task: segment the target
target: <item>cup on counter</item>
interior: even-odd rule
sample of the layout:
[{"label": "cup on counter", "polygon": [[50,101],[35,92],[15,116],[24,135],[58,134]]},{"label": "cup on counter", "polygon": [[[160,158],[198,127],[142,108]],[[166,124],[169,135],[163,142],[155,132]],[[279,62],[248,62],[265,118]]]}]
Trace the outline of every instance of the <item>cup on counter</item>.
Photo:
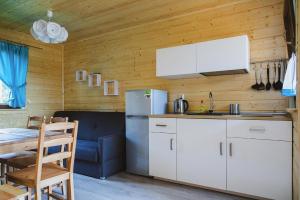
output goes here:
[{"label": "cup on counter", "polygon": [[240,108],[239,104],[230,104],[229,107],[229,111],[230,115],[239,115],[240,113]]}]

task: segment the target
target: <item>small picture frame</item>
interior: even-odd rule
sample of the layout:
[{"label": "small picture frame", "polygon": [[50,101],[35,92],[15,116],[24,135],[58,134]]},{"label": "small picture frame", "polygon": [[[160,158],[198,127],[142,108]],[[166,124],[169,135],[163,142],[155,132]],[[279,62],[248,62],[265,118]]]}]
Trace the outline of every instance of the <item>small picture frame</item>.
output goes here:
[{"label": "small picture frame", "polygon": [[100,87],[101,85],[101,74],[99,73],[92,73],[88,75],[88,87]]},{"label": "small picture frame", "polygon": [[79,82],[86,81],[87,79],[87,71],[85,70],[77,70],[76,73],[76,81]]},{"label": "small picture frame", "polygon": [[114,96],[119,95],[119,85],[117,80],[108,80],[104,81],[104,95],[107,96]]}]

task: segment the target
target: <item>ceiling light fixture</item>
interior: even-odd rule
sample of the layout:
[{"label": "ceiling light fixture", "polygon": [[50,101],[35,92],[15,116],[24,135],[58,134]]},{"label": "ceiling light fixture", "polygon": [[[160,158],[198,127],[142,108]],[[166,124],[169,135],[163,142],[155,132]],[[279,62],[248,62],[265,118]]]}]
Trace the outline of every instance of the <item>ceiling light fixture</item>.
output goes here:
[{"label": "ceiling light fixture", "polygon": [[30,30],[31,34],[34,38],[35,39],[45,43],[61,43],[66,41],[68,37],[68,33],[66,29],[62,26],[55,22],[51,21],[51,20],[53,16],[53,12],[50,10],[48,10],[47,14],[48,18],[48,22],[44,21],[46,20],[41,19],[34,22],[33,25]]}]

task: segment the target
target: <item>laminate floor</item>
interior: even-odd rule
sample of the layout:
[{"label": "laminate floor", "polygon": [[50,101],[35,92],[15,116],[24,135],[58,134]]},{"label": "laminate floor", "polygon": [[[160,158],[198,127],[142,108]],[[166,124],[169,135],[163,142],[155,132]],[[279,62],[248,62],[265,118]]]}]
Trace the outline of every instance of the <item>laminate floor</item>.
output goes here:
[{"label": "laminate floor", "polygon": [[250,199],[230,195],[202,189],[185,186],[173,183],[166,182],[129,174],[125,173],[120,173],[105,180],[101,180],[81,175],[76,174],[74,177],[75,191],[75,199],[78,200],[248,200]]}]

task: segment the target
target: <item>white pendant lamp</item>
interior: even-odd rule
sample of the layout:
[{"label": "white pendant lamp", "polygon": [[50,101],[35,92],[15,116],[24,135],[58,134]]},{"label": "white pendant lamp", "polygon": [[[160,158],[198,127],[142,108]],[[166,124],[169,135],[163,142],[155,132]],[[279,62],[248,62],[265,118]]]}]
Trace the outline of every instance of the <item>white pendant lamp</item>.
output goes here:
[{"label": "white pendant lamp", "polygon": [[33,37],[35,39],[45,43],[61,43],[66,41],[68,37],[68,33],[66,29],[57,23],[56,22],[52,22],[51,20],[53,16],[53,12],[49,10],[48,9],[47,15],[49,19],[47,23],[46,21],[41,19],[34,22],[32,27],[30,30],[31,34]]}]

